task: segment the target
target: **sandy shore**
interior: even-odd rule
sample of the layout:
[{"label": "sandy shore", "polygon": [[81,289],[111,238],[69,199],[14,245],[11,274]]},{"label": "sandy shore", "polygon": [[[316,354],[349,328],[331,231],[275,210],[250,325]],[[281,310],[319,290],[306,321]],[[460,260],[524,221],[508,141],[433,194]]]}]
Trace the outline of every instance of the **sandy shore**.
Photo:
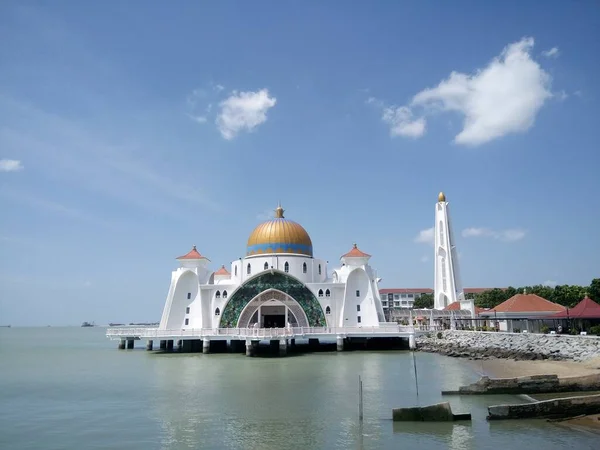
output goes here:
[{"label": "sandy shore", "polygon": [[[507,378],[524,376],[556,374],[560,377],[582,376],[600,373],[600,356],[583,362],[565,361],[546,361],[542,360],[530,361],[522,361],[495,359],[480,361],[471,361],[474,365],[475,370],[488,376],[496,378]],[[600,414],[596,414],[578,418],[557,422],[557,425],[569,427],[575,430],[600,434]]]},{"label": "sandy shore", "polygon": [[481,372],[483,371],[485,375],[496,378],[507,378],[524,376],[557,374],[560,377],[581,376],[600,373],[600,357],[581,362],[567,361],[548,361],[544,360],[526,361],[519,361],[499,359],[494,359],[478,361],[472,361],[476,371]]}]

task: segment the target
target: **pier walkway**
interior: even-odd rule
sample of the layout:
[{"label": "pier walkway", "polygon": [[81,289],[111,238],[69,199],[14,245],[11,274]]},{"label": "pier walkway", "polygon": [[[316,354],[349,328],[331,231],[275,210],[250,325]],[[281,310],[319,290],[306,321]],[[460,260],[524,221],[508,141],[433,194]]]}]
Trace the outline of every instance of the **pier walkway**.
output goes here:
[{"label": "pier walkway", "polygon": [[189,329],[163,329],[147,327],[111,327],[107,329],[106,337],[113,340],[129,339],[194,340],[198,339],[223,340],[240,340],[244,339],[259,340],[266,340],[304,338],[309,339],[313,338],[320,339],[335,338],[339,336],[344,338],[360,337],[364,338],[383,337],[397,337],[406,338],[436,330],[441,327],[432,327],[428,326],[416,327],[391,324],[382,326],[368,327],[305,327],[273,328],[211,328]]},{"label": "pier walkway", "polygon": [[153,340],[159,340],[161,350],[174,350],[175,344],[179,351],[189,352],[200,351],[204,353],[209,353],[211,348],[211,342],[221,342],[232,348],[245,342],[247,355],[253,357],[260,341],[270,341],[271,345],[279,345],[280,354],[286,354],[288,345],[294,346],[296,339],[307,339],[310,345],[318,345],[320,340],[335,340],[339,351],[343,350],[349,341],[359,339],[383,339],[392,341],[399,338],[407,340],[409,348],[415,348],[415,337],[436,330],[441,327],[427,325],[419,326],[406,326],[389,323],[384,323],[379,326],[347,327],[297,327],[275,328],[225,328],[175,329],[161,329],[154,327],[111,327],[107,329],[106,337],[112,340],[119,340],[119,349],[133,349],[135,340],[147,340],[146,350],[153,350]]}]

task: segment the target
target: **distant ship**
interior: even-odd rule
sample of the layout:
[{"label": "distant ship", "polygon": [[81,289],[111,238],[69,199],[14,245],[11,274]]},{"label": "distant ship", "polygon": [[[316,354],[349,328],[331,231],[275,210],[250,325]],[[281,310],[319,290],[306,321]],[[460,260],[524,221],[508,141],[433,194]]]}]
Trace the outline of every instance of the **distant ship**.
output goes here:
[{"label": "distant ship", "polygon": [[91,322],[83,322],[81,326],[82,327],[93,327],[95,326],[94,322],[90,323]]},{"label": "distant ship", "polygon": [[0,327],[11,328],[11,325],[0,325]]}]

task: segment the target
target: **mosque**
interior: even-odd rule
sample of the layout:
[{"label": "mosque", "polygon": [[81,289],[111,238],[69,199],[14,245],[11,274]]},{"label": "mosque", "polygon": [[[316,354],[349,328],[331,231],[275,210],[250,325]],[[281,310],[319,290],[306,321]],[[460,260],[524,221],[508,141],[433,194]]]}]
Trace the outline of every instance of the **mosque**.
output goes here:
[{"label": "mosque", "polygon": [[312,241],[307,231],[299,224],[284,217],[284,209],[279,205],[275,210],[274,218],[258,225],[249,236],[245,256],[233,262],[229,268],[223,266],[214,272],[209,269],[209,259],[202,255],[195,246],[186,254],[177,259],[181,265],[173,273],[159,329],[271,328],[376,326],[385,321],[379,291],[377,274],[369,264],[370,255],[360,250],[356,244],[340,258],[341,266],[330,271],[325,260],[314,257]]},{"label": "mosque", "polygon": [[[369,262],[371,256],[355,244],[342,256],[338,267],[329,269],[326,260],[314,258],[312,241],[307,231],[299,224],[284,217],[284,210],[279,204],[273,218],[258,225],[249,236],[245,256],[215,271],[210,268],[210,260],[194,246],[188,253],[177,258],[179,265],[173,272],[161,319],[158,328],[108,328],[107,337],[120,340],[119,348],[133,348],[135,340],[147,339],[147,350],[153,350],[153,339],[159,339],[161,350],[172,350],[176,341],[179,351],[211,351],[211,341],[233,347],[245,342],[247,355],[253,356],[260,341],[269,340],[272,345],[279,345],[280,354],[285,354],[288,344],[293,346],[296,338],[306,339],[316,345],[323,339],[335,338],[340,351],[353,339],[405,339],[413,349],[416,335],[436,328],[447,314],[474,317],[474,301],[465,299],[460,277],[457,254],[446,197],[440,192],[435,208],[434,245],[434,310],[407,310],[407,317],[400,322],[386,322],[380,296],[379,278]],[[459,311],[447,311],[448,306],[459,304]]]}]

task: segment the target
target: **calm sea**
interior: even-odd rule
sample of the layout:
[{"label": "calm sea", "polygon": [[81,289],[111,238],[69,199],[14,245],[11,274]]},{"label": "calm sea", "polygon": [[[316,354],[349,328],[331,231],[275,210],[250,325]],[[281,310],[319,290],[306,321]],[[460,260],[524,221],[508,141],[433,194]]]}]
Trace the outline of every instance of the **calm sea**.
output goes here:
[{"label": "calm sea", "polygon": [[[542,421],[485,422],[488,404],[523,401],[515,397],[450,397],[454,411],[473,413],[472,423],[448,424],[398,424],[391,421],[391,408],[444,401],[439,392],[478,379],[474,367],[463,361],[431,354],[416,354],[420,395],[417,399],[411,353],[401,351],[324,353],[272,358],[225,354],[157,354],[145,351],[142,347],[127,351],[117,351],[116,344],[104,338],[105,328],[0,328],[0,450],[23,450],[118,449],[122,450],[183,449],[377,449],[381,448],[458,449],[599,449],[600,437]],[[358,375],[364,380],[364,420],[361,426],[358,420]]]}]

